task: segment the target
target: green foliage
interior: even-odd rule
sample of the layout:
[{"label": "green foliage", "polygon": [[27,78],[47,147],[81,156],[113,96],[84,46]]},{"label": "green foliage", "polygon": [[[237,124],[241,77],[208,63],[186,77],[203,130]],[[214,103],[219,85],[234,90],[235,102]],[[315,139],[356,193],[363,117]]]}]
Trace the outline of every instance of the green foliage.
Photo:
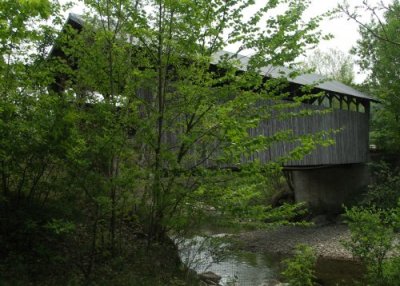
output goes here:
[{"label": "green foliage", "polygon": [[315,275],[315,265],[317,259],[313,249],[309,246],[300,244],[296,246],[295,252],[293,257],[285,260],[286,268],[282,273],[283,276],[288,283],[292,286],[310,286],[314,285]]},{"label": "green foliage", "polygon": [[[326,134],[308,134],[298,139],[290,130],[279,131],[269,136],[251,136],[249,130],[257,127],[274,113],[278,116],[288,114],[287,110],[301,103],[276,101],[285,97],[287,84],[286,78],[264,82],[257,69],[270,64],[290,64],[304,51],[305,47],[317,43],[319,33],[315,31],[320,18],[311,19],[309,23],[302,23],[301,16],[309,2],[289,1],[278,17],[267,17],[268,12],[282,4],[278,1],[268,1],[250,18],[243,20],[245,11],[256,4],[251,0],[227,1],[150,1],[145,5],[138,4],[133,7],[129,1],[85,1],[91,12],[85,18],[85,27],[79,35],[73,34],[73,40],[67,35],[63,50],[69,57],[74,58],[79,69],[70,71],[74,80],[66,87],[80,94],[81,99],[95,103],[104,102],[118,107],[120,113],[130,115],[127,127],[135,131],[132,149],[136,155],[137,179],[131,191],[135,195],[141,221],[150,240],[160,240],[168,230],[178,231],[190,224],[196,214],[211,206],[226,215],[244,220],[261,220],[266,211],[264,207],[249,204],[259,197],[261,184],[257,182],[265,173],[265,167],[256,160],[246,160],[258,152],[265,151],[278,141],[297,141],[300,145],[282,160],[298,159],[326,142]],[[239,71],[244,68],[238,64],[237,53],[250,49],[255,51],[249,59],[246,74]],[[236,53],[214,56],[226,47],[235,44],[239,47]],[[240,168],[240,174],[234,174],[229,168]],[[266,102],[261,108],[259,102]],[[228,34],[229,42],[224,40]]]},{"label": "green foliage", "polygon": [[[359,58],[358,62],[363,70],[369,75],[365,84],[370,93],[374,95],[383,103],[373,110],[373,125],[371,137],[373,141],[378,147],[390,152],[398,153],[400,140],[399,133],[399,83],[399,70],[396,62],[399,57],[399,25],[400,5],[399,1],[395,0],[388,5],[381,3],[376,6],[372,6],[365,1],[360,8],[371,13],[371,19],[367,24],[361,21],[358,11],[350,11],[350,6],[344,4],[339,6],[339,10],[360,24],[361,37],[353,51]],[[365,263],[367,268],[366,283],[370,285],[397,285],[399,272],[398,258],[389,256],[388,253],[393,250],[397,250],[393,245],[394,232],[399,226],[399,208],[396,204],[399,198],[399,181],[397,170],[391,170],[388,165],[382,164],[373,167],[376,180],[370,188],[364,201],[369,207],[356,207],[346,211],[349,220],[348,222],[351,233],[351,241],[345,245],[359,258]],[[382,17],[379,16],[378,10],[383,12]]]},{"label": "green foliage", "polygon": [[[400,270],[399,272],[400,266],[400,258],[395,256],[396,257],[392,257],[384,262],[383,273],[383,277],[385,277],[385,281],[387,281],[385,285],[397,285],[400,278]],[[398,250],[398,248],[395,249]]]},{"label": "green foliage", "polygon": [[355,257],[359,258],[363,262],[367,269],[366,277],[365,278],[368,285],[397,285],[398,281],[396,278],[400,275],[398,258],[388,256],[389,252],[397,249],[393,244],[395,236],[394,230],[398,229],[400,221],[399,208],[387,210],[383,210],[375,208],[354,207],[346,210],[347,223],[351,233],[350,241],[344,243],[345,247],[349,249]]},{"label": "green foliage", "polygon": [[46,228],[47,228],[55,233],[55,234],[60,235],[73,232],[74,231],[76,227],[74,223],[73,222],[65,221],[64,221],[60,219],[52,219],[52,221],[48,222],[46,226]]},{"label": "green foliage", "polygon": [[[375,11],[379,10],[383,11],[383,18],[377,17],[377,13],[372,13],[372,17],[370,22],[362,25],[360,28],[361,38],[353,52],[360,58],[359,63],[362,69],[369,75],[365,83],[368,88],[370,93],[377,97],[382,103],[373,110],[373,119],[372,140],[380,148],[393,152],[398,152],[400,144],[399,116],[400,104],[398,96],[400,88],[399,82],[399,72],[397,60],[400,56],[399,48],[400,38],[398,31],[400,24],[400,3],[396,0],[386,6],[370,6],[362,7],[369,11]],[[357,13],[352,13],[352,18],[356,17]]]},{"label": "green foliage", "polygon": [[366,193],[362,203],[369,206],[375,206],[382,209],[391,209],[396,208],[398,202],[400,198],[400,177],[397,169],[393,170],[391,166],[383,161],[378,163],[371,165],[371,170],[372,176],[374,180],[372,184],[368,187],[368,192]]},{"label": "green foliage", "polygon": [[394,235],[393,228],[397,222],[392,220],[392,212],[390,217],[388,217],[388,213],[382,210],[373,208],[371,209],[356,207],[349,210],[346,210],[347,223],[351,232],[351,249],[354,255],[368,261],[374,261],[375,259],[379,262],[382,262],[391,246]]},{"label": "green foliage", "polygon": [[[165,254],[162,249],[169,244],[168,233],[184,231],[211,209],[234,222],[264,222],[270,209],[259,204],[269,166],[249,158],[280,141],[297,142],[299,146],[279,162],[301,157],[320,145],[327,144],[326,134],[308,134],[298,138],[288,129],[269,136],[251,136],[250,131],[275,114],[280,118],[305,115],[287,112],[301,103],[280,101],[287,95],[287,80],[283,78],[265,82],[258,69],[269,64],[290,65],[307,47],[318,42],[319,34],[316,30],[320,17],[303,22],[302,15],[309,1],[268,1],[251,17],[245,17],[248,7],[255,6],[254,0],[149,1],[109,0],[83,1],[89,12],[83,18],[85,24],[81,31],[65,25],[61,32],[52,29],[63,23],[62,8],[56,1],[36,0],[0,1],[0,210],[1,278],[13,284],[19,279],[19,270],[27,275],[20,280],[38,284],[63,284],[70,278],[71,284],[123,284],[130,279],[138,285],[164,285],[174,279],[177,260],[165,261],[168,267],[157,274],[151,257],[175,258],[176,250],[171,246]],[[246,73],[241,72],[236,54],[246,50],[253,50]],[[237,52],[216,58],[214,54],[230,45],[239,46]],[[276,17],[269,17],[269,12],[281,5],[285,9]],[[155,277],[140,277],[139,272],[152,273]],[[129,271],[121,261],[139,269]]]}]

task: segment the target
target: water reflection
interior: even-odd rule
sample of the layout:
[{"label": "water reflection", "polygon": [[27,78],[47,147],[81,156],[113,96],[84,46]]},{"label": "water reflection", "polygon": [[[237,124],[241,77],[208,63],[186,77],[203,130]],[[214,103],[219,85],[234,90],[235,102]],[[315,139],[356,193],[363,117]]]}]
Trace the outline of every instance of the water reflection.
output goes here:
[{"label": "water reflection", "polygon": [[[225,235],[215,235],[207,237],[197,236],[187,239],[183,239],[178,242],[182,261],[190,268],[199,273],[211,271],[221,276],[221,285],[228,286],[228,285],[253,286],[269,285],[269,282],[273,280],[280,280],[279,274],[283,269],[282,260],[283,256],[260,253],[238,252],[228,251],[228,243],[226,242]],[[316,268],[316,274],[320,285],[329,286],[344,285],[348,286],[353,285],[361,285],[355,281],[360,280],[363,272],[362,266],[358,263],[353,261],[337,260],[318,258]]]},{"label": "water reflection", "polygon": [[267,285],[268,281],[278,278],[276,272],[271,266],[271,262],[266,255],[243,252],[234,253],[227,250],[227,244],[220,241],[217,236],[209,237],[203,237],[198,236],[181,241],[180,246],[180,253],[182,260],[186,265],[199,273],[210,271],[214,272],[222,277],[220,285],[243,285],[248,286]]}]

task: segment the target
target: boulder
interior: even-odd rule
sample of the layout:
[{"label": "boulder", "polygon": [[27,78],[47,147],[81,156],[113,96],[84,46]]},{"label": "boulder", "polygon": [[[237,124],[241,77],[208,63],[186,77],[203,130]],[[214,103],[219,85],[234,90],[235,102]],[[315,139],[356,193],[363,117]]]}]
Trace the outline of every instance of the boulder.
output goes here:
[{"label": "boulder", "polygon": [[218,285],[222,277],[214,273],[214,272],[209,271],[207,272],[203,272],[205,273],[198,274],[199,279],[207,283],[207,285]]}]

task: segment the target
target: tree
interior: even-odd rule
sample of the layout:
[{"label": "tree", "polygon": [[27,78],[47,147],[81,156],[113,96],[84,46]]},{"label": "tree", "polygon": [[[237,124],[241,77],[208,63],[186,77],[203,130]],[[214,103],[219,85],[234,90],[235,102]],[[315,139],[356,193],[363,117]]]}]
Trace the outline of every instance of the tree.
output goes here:
[{"label": "tree", "polygon": [[[273,115],[285,118],[296,115],[286,111],[300,104],[300,100],[289,102],[280,101],[287,96],[287,79],[266,79],[259,69],[267,65],[288,65],[310,45],[314,45],[318,38],[317,25],[319,17],[303,24],[301,17],[309,2],[293,0],[267,1],[252,17],[245,17],[248,8],[256,6],[253,0],[220,1],[132,0],[85,0],[89,13],[83,17],[84,24],[81,31],[65,26],[58,36],[44,21],[62,22],[58,14],[61,8],[52,2],[39,0],[0,2],[1,77],[0,120],[0,145],[1,207],[1,255],[11,274],[14,264],[23,265],[18,255],[52,275],[57,272],[47,265],[56,264],[62,278],[65,268],[74,273],[71,277],[87,284],[98,277],[94,274],[118,268],[111,262],[120,257],[136,257],[143,247],[140,237],[145,237],[149,252],[160,243],[169,244],[168,231],[177,232],[194,223],[196,215],[206,213],[212,206],[233,220],[263,220],[267,207],[247,204],[259,194],[269,167],[256,161],[244,160],[254,153],[265,150],[278,141],[289,140],[301,143],[290,155],[298,158],[322,142],[323,134],[307,134],[298,139],[290,131],[278,132],[270,136],[251,137],[248,131]],[[254,52],[245,68],[239,61],[239,52],[247,50]],[[285,10],[275,18],[267,16],[268,12],[283,3]],[[219,53],[229,45],[237,45],[235,53]],[[27,274],[27,282],[38,272],[34,269]],[[23,241],[29,241],[25,248],[19,249]],[[53,53],[47,56],[51,45]]]},{"label": "tree", "polygon": [[334,49],[330,49],[327,53],[320,50],[315,50],[311,55],[307,57],[303,67],[308,70],[312,70],[321,75],[325,76],[327,79],[334,80],[350,85],[354,83],[354,79],[353,60],[350,55],[346,55],[346,54],[339,50]]},{"label": "tree", "polygon": [[[44,53],[30,53],[29,50],[46,44],[43,40],[45,30],[41,29],[32,30],[28,28],[30,24],[48,18],[53,9],[49,1],[42,1],[31,2],[23,1],[2,1],[0,16],[0,39],[1,43],[0,56],[0,71],[1,115],[0,119],[1,149],[0,154],[2,186],[2,195],[6,195],[10,192],[21,193],[26,186],[32,187],[32,193],[36,186],[29,186],[29,184],[39,180],[37,176],[41,177],[41,172],[32,168],[37,162],[38,157],[33,158],[28,155],[33,149],[40,150],[44,139],[43,129],[36,125],[29,126],[33,117],[38,122],[45,123],[42,112],[35,113],[36,109],[45,108],[47,98],[45,93],[46,83],[49,79],[48,74],[40,70],[44,57]],[[46,151],[41,156],[43,161],[50,154]],[[24,174],[21,176],[13,177],[17,174]]]},{"label": "tree", "polygon": [[[68,222],[70,214],[62,203],[60,194],[68,188],[61,181],[65,156],[70,145],[69,134],[71,123],[68,117],[68,109],[64,101],[48,90],[48,86],[53,82],[52,68],[47,61],[47,53],[57,32],[46,23],[60,20],[58,4],[45,0],[28,1],[20,0],[16,1],[1,1],[0,6],[0,179],[0,242],[4,247],[0,250],[1,278],[14,274],[13,267],[19,268],[21,277],[34,278],[46,273],[59,273],[59,268],[55,267],[63,264],[62,259],[43,263],[49,260],[48,251],[53,251],[59,247],[60,239],[54,244],[56,235],[68,233],[74,226]],[[51,203],[55,198],[59,199],[57,206]],[[16,257],[23,257],[23,263]],[[31,268],[25,265],[36,264]],[[46,267],[40,268],[45,263]],[[42,271],[38,273],[39,267]]]},{"label": "tree", "polygon": [[371,19],[369,23],[362,22],[360,18],[358,10],[352,10],[349,5],[344,5],[339,6],[339,11],[360,24],[360,28],[361,38],[354,49],[354,53],[359,57],[358,63],[361,67],[368,75],[366,83],[372,95],[373,94],[381,101],[381,105],[374,110],[372,139],[381,147],[390,151],[398,152],[400,139],[399,120],[400,101],[399,100],[399,73],[398,62],[400,57],[399,48],[400,39],[398,31],[400,24],[399,18],[400,12],[400,6],[398,1],[394,1],[389,5],[385,6],[382,2],[379,6],[370,6],[365,0],[364,5],[359,8],[371,13]]},{"label": "tree", "polygon": [[[73,90],[84,87],[83,93],[100,92],[105,102],[110,101],[119,109],[126,110],[135,119],[129,127],[135,130],[134,143],[139,159],[137,163],[142,171],[133,189],[141,203],[138,208],[146,226],[149,241],[162,239],[170,228],[177,229],[194,210],[193,204],[199,204],[199,200],[208,198],[213,188],[233,192],[233,196],[244,196],[241,192],[250,193],[254,188],[251,178],[241,179],[242,186],[224,188],[217,179],[232,174],[230,168],[219,168],[219,166],[239,166],[256,176],[266,168],[256,162],[243,163],[243,156],[266,149],[276,140],[293,140],[293,136],[286,131],[270,136],[251,137],[247,131],[270,117],[273,110],[278,110],[282,105],[258,105],[260,101],[276,100],[284,97],[285,79],[264,81],[258,69],[268,65],[282,65],[291,62],[304,51],[305,46],[317,43],[315,31],[319,18],[313,19],[308,23],[301,23],[301,17],[309,2],[289,1],[285,11],[277,17],[266,17],[267,13],[279,5],[281,1],[268,1],[250,18],[243,17],[246,10],[255,5],[254,1],[241,0],[231,1],[85,1],[91,10],[84,28],[90,34],[95,30],[95,44],[87,52],[78,41],[75,49],[66,52],[78,59],[78,69],[71,84]],[[243,68],[238,60],[238,53],[245,50],[252,50],[245,73],[240,72]],[[317,146],[317,135],[309,135],[303,137],[303,145]],[[229,44],[238,46],[236,53],[217,54]],[[218,167],[213,173],[207,167]],[[285,105],[289,108],[299,102]]]},{"label": "tree", "polygon": [[[400,40],[398,31],[400,26],[400,2],[396,0],[387,5],[382,2],[375,6],[370,5],[367,1],[363,1],[363,5],[353,8],[346,3],[339,5],[338,11],[359,24],[361,37],[353,51],[359,57],[358,64],[368,75],[365,85],[371,94],[374,94],[381,103],[373,112],[373,127],[372,138],[378,146],[386,151],[398,153],[399,149],[400,138],[399,119],[399,71],[398,65]],[[351,239],[346,245],[354,255],[362,260],[366,266],[367,270],[365,282],[372,285],[398,285],[399,270],[399,257],[391,257],[388,252],[397,251],[397,247],[393,245],[394,234],[399,222],[399,208],[395,206],[398,198],[398,177],[395,170],[384,163],[382,166],[377,166],[376,182],[372,185],[365,199],[366,207],[354,207],[346,212],[351,233]],[[360,16],[360,11],[368,12],[370,16],[368,22],[364,22]]]}]

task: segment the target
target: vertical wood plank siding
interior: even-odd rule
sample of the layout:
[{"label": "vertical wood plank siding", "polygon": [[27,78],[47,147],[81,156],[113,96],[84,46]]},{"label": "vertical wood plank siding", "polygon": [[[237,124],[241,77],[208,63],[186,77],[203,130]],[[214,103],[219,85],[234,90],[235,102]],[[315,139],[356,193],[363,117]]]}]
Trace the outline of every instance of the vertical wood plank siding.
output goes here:
[{"label": "vertical wood plank siding", "polygon": [[[294,161],[288,161],[284,165],[288,167],[346,164],[367,162],[368,158],[369,134],[369,113],[367,109],[364,113],[354,111],[337,109],[331,109],[330,112],[308,115],[291,117],[281,120],[275,118],[260,123],[258,127],[248,130],[251,136],[263,135],[268,136],[272,136],[277,132],[285,130],[293,130],[293,134],[296,136],[311,134],[315,134],[322,131],[335,130],[341,130],[332,136],[336,144],[325,147],[320,146],[300,160]],[[263,164],[271,161],[275,161],[284,156],[286,156],[300,143],[296,142],[277,142],[265,150],[254,153],[247,157],[242,156],[242,161],[255,160],[260,160]],[[189,153],[192,161],[189,165],[196,164],[200,160],[203,166],[216,167],[216,163],[213,159],[201,154],[204,150],[204,146],[194,146]],[[179,144],[179,140],[175,128],[167,128],[168,131],[164,133],[163,141],[170,146],[170,150],[178,150]],[[288,110],[295,113],[305,109],[310,109],[316,111],[326,109],[325,107],[305,104],[298,107]],[[147,102],[151,102],[151,92],[146,92],[144,88],[139,93]],[[139,111],[144,117],[146,113],[146,109],[142,106]],[[211,149],[215,151],[215,146],[208,146],[207,149]],[[178,131],[181,135],[183,130]],[[216,147],[219,144],[215,142]]]},{"label": "vertical wood plank siding", "polygon": [[[286,162],[284,166],[304,166],[327,165],[357,163],[367,162],[368,158],[368,149],[369,117],[368,113],[363,113],[337,109],[332,109],[330,112],[322,114],[315,114],[304,116],[296,116],[283,120],[272,119],[261,123],[257,129],[255,134],[270,136],[279,131],[291,129],[295,135],[315,134],[321,131],[336,130],[340,130],[331,136],[335,144],[325,147],[320,146],[300,160]],[[272,145],[268,150],[258,153],[255,157],[264,163],[272,160],[276,160],[286,155],[299,144],[288,142],[279,142]],[[294,109],[295,112],[305,108],[315,110],[322,110],[323,107],[308,105],[304,105]]]}]

